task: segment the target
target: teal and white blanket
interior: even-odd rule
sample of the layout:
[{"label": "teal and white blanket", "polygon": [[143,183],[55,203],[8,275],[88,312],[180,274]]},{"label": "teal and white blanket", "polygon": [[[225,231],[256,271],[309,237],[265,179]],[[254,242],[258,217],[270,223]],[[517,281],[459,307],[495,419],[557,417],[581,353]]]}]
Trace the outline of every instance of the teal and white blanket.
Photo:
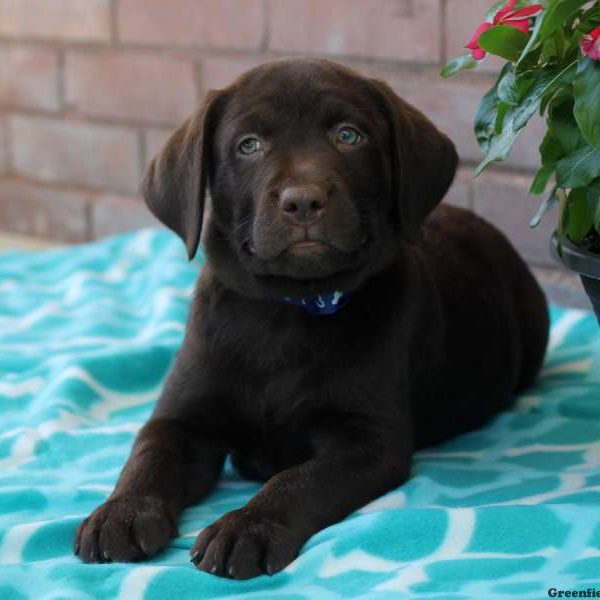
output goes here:
[{"label": "teal and white blanket", "polygon": [[294,563],[279,575],[244,582],[221,579],[194,569],[187,553],[199,530],[227,511],[243,505],[259,488],[227,469],[216,491],[203,503],[186,511],[180,523],[180,534],[162,554],[147,563],[84,565],[72,555],[72,539],[77,524],[109,495],[128,454],[135,433],[148,416],[183,335],[184,324],[199,264],[188,264],[181,241],[165,231],[143,231],[80,247],[36,253],[11,252],[0,255],[0,596],[1,600],[118,598],[123,600],[187,598],[326,599],[441,598],[445,599],[546,598],[549,590],[600,589],[600,330],[590,313],[553,309],[553,328],[548,358],[538,385],[519,398],[514,410],[500,415],[488,428],[416,455],[412,480],[312,538]]}]

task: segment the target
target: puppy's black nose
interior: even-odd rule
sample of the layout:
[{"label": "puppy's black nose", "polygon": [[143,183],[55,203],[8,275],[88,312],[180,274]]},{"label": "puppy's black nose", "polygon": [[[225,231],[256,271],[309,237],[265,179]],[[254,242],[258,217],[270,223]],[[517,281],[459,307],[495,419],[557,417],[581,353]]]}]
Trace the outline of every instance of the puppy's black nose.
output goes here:
[{"label": "puppy's black nose", "polygon": [[325,210],[327,195],[326,191],[318,185],[310,184],[305,185],[287,187],[280,193],[279,207],[285,218],[298,225],[307,225],[312,223],[321,217]]}]

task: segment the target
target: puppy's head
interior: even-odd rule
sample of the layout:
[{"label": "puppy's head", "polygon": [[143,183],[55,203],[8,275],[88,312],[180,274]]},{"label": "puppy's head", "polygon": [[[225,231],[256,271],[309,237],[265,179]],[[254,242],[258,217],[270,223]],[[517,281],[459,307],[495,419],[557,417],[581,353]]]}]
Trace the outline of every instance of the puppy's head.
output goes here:
[{"label": "puppy's head", "polygon": [[287,295],[304,296],[341,289],[349,291],[392,261],[402,243],[416,240],[423,220],[445,194],[456,171],[457,157],[453,144],[418,111],[398,97],[385,83],[364,77],[331,61],[299,59],[270,62],[250,71],[226,89],[209,93],[201,107],[176,131],[148,169],[143,185],[145,199],[152,212],[185,241],[190,258],[196,253],[201,233],[205,198],[210,190],[212,209],[203,237],[207,253],[217,277],[229,286],[256,297]]}]

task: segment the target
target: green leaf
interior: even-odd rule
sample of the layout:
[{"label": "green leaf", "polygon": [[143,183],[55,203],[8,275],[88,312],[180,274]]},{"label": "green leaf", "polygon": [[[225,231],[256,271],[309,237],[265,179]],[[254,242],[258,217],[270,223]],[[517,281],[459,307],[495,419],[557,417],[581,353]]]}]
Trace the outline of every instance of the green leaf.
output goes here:
[{"label": "green leaf", "polygon": [[600,178],[597,178],[588,185],[588,191],[592,194],[596,194],[600,195]]},{"label": "green leaf", "polygon": [[[573,49],[576,53],[578,49],[577,36],[571,35],[572,25],[571,21],[579,14],[579,11],[589,0],[550,0],[546,8],[536,19],[527,44],[523,50],[517,63],[518,71],[531,67],[535,68],[538,63],[538,58],[535,54],[541,51],[542,55],[539,59],[540,63],[562,61]],[[565,38],[565,26],[570,38]],[[553,37],[551,45],[545,44]],[[554,56],[550,56],[552,49],[554,45]]]},{"label": "green leaf", "polygon": [[497,112],[496,119],[494,125],[494,129],[496,134],[500,134],[502,132],[504,124],[504,120],[510,108],[509,105],[501,101],[499,101],[497,108]]},{"label": "green leaf", "polygon": [[573,153],[561,159],[556,166],[556,173],[557,183],[560,187],[567,188],[581,188],[589,185],[595,178],[600,177],[600,151],[590,146],[584,146]]},{"label": "green leaf", "polygon": [[550,166],[542,166],[537,172],[529,190],[529,193],[533,195],[540,195],[544,193],[549,180],[554,172],[554,168]]},{"label": "green leaf", "polygon": [[[534,86],[536,82],[536,78],[535,73],[525,73],[518,76],[516,86],[517,84],[517,94],[520,100],[525,98]],[[513,66],[509,64],[510,68]]]},{"label": "green leaf", "polygon": [[537,110],[544,95],[555,86],[561,82],[562,78],[567,77],[570,71],[575,69],[575,61],[557,73],[553,67],[547,67],[536,74],[536,78],[525,96],[521,100],[519,105],[510,109],[505,118],[502,132],[498,135],[491,138],[487,145],[486,155],[475,171],[476,177],[492,162],[498,160],[504,160],[508,155],[517,137]]},{"label": "green leaf", "polygon": [[591,213],[594,226],[597,232],[600,232],[600,178],[587,187],[587,199],[589,208]]},{"label": "green leaf", "polygon": [[551,130],[549,128],[540,146],[540,152],[542,164],[545,167],[554,167],[560,158],[564,157],[564,153],[561,146],[555,138]]},{"label": "green leaf", "polygon": [[570,86],[569,78],[567,77],[561,79],[560,85],[556,86],[555,88],[545,95],[542,101],[540,109],[540,115],[543,116],[548,106],[556,104],[557,105],[568,99],[572,101],[572,89]]},{"label": "green leaf", "polygon": [[557,201],[556,193],[557,189],[555,185],[552,191],[549,195],[540,206],[536,214],[530,222],[529,225],[530,228],[536,228],[539,224],[544,215],[548,212]]},{"label": "green leaf", "polygon": [[586,58],[582,58],[578,65],[577,76],[573,83],[573,87],[575,99],[574,115],[583,136],[588,143],[595,148],[600,150],[600,62]]},{"label": "green leaf", "polygon": [[517,88],[517,83],[513,68],[507,70],[504,76],[500,80],[498,84],[498,90],[497,90],[499,99],[507,105],[512,106],[518,105],[519,95]]},{"label": "green leaf", "polygon": [[440,73],[441,77],[447,78],[461,71],[475,68],[478,63],[475,59],[473,59],[470,53],[468,53],[456,57],[450,60],[443,68]]},{"label": "green leaf", "polygon": [[542,166],[537,172],[530,188],[529,193],[535,195],[540,195],[544,192],[548,182],[555,170],[555,166],[558,161],[564,154],[560,145],[555,138],[552,131],[549,129],[540,145],[540,151]]},{"label": "green leaf", "polygon": [[489,29],[482,34],[479,39],[479,45],[488,52],[513,62],[517,61],[521,53],[528,43],[529,36],[524,33],[517,28],[505,25],[498,25]]},{"label": "green leaf", "polygon": [[541,13],[543,14],[537,17],[533,28],[530,35],[527,43],[525,47],[522,51],[516,66],[521,66],[521,65],[536,45],[539,39],[540,31],[543,24],[544,14],[546,13]]},{"label": "green leaf", "polygon": [[510,66],[505,64],[495,84],[482,98],[479,105],[475,119],[474,131],[478,143],[482,151],[486,154],[496,134],[495,129],[495,125],[497,121],[497,116],[499,100],[497,92],[498,84]]},{"label": "green leaf", "polygon": [[[575,32],[580,34],[583,33],[588,33],[600,25],[600,17],[597,5],[590,4],[588,8],[579,16]],[[573,36],[578,46],[579,39],[579,35]]]},{"label": "green leaf", "polygon": [[572,97],[565,97],[553,103],[550,109],[547,122],[549,131],[552,132],[552,137],[556,142],[562,151],[562,155],[566,156],[572,153],[585,144],[573,113],[574,105]]},{"label": "green leaf", "polygon": [[541,48],[540,58],[540,62],[545,63],[555,60],[556,54],[557,56],[556,42],[553,36],[542,43]]},{"label": "green leaf", "polygon": [[559,26],[560,27],[590,0],[552,0],[543,15],[539,35],[540,39],[544,40],[553,35]]},{"label": "green leaf", "polygon": [[575,243],[580,243],[586,236],[594,225],[592,216],[587,199],[587,190],[584,188],[572,189],[567,200],[565,215],[565,226],[568,237]]},{"label": "green leaf", "polygon": [[564,29],[562,27],[558,27],[554,35],[554,45],[555,49],[556,59],[561,60],[563,59],[566,51],[567,42]]},{"label": "green leaf", "polygon": [[557,232],[558,234],[558,253],[562,258],[562,248],[563,242],[565,235],[565,221],[567,200],[567,196],[565,190],[557,186],[555,194],[556,196],[559,209],[559,216]]}]

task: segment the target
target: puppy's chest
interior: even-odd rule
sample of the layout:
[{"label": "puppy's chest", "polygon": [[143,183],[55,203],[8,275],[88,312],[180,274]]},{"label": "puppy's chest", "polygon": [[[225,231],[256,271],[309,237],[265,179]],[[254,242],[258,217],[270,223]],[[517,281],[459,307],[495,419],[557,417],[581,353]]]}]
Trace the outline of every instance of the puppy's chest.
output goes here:
[{"label": "puppy's chest", "polygon": [[234,465],[244,477],[260,480],[266,479],[278,471],[308,459],[311,453],[310,431],[315,407],[315,396],[310,394],[308,389],[299,388],[288,376],[274,378],[265,386],[250,396],[238,398],[232,406],[231,422],[233,426],[227,437]]},{"label": "puppy's chest", "polygon": [[238,371],[238,377],[248,384],[240,386],[238,395],[231,399],[230,410],[232,421],[242,421],[253,434],[275,439],[283,430],[291,434],[296,430],[305,428],[317,406],[322,395],[322,379],[315,376],[317,371],[312,364],[304,367],[270,369],[265,373],[249,370]]},{"label": "puppy's chest", "polygon": [[[231,429],[231,440],[247,439],[258,445],[263,440],[284,444],[298,432],[307,432],[323,411],[335,410],[348,403],[355,389],[363,389],[362,380],[378,381],[382,365],[381,352],[386,358],[383,363],[389,362],[394,353],[388,349],[391,331],[373,327],[373,318],[365,319],[358,307],[348,306],[338,315],[327,317],[308,317],[294,307],[275,307],[254,311],[252,306],[235,307],[239,310],[216,311],[213,321],[219,325],[209,329],[214,333],[205,342],[210,372],[217,380],[212,387],[226,390],[227,403],[219,407],[226,427]],[[227,314],[240,317],[226,319]]]},{"label": "puppy's chest", "polygon": [[213,357],[217,356],[222,369],[229,369],[234,377],[276,385],[278,379],[284,379],[289,388],[291,380],[298,380],[327,366],[359,344],[361,336],[351,334],[351,326],[341,327],[333,323],[324,322],[326,318],[314,317],[282,318],[281,313],[298,309],[266,305],[268,310],[272,310],[274,314],[269,314],[265,309],[253,312],[240,309],[238,315],[244,318],[234,319],[220,316],[212,319],[211,333],[207,336],[203,345]]}]

